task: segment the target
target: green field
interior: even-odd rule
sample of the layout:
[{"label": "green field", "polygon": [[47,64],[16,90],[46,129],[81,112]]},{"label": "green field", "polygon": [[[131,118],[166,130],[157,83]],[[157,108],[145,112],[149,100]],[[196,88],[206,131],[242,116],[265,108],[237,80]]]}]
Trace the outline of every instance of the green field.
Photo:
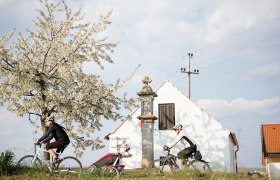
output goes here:
[{"label": "green field", "polygon": [[269,178],[263,177],[256,177],[250,176],[245,172],[241,172],[237,174],[228,173],[214,172],[210,174],[198,174],[194,172],[188,171],[179,172],[173,173],[158,174],[148,175],[146,170],[142,169],[134,170],[126,170],[118,177],[105,177],[98,173],[86,173],[86,169],[81,175],[75,174],[49,173],[48,171],[42,171],[31,169],[22,170],[16,174],[12,175],[5,175],[0,176],[0,180],[11,180],[32,179],[45,180],[43,179],[50,180],[48,179],[55,180],[62,179],[77,180],[104,179],[141,179],[154,180],[163,179],[170,180],[175,179],[173,180],[184,179],[199,179],[203,180],[204,179],[219,180],[226,179],[224,180],[231,179],[242,179],[246,180],[253,179],[259,179],[266,180]]},{"label": "green field", "polygon": [[[186,168],[184,171],[182,171],[171,173],[159,173],[158,169],[149,170],[145,169],[127,170],[125,169],[120,176],[110,176],[108,174],[104,174],[104,171],[96,170],[92,172],[88,172],[85,168],[82,173],[76,174],[58,173],[56,172],[50,173],[48,169],[46,168],[41,169],[27,168],[18,165],[14,163],[14,153],[9,150],[6,151],[1,153],[0,156],[0,180],[23,180],[27,179],[49,180],[56,180],[64,179],[75,180],[108,179],[141,179],[154,180],[163,179],[170,180],[174,179],[175,180],[186,179],[190,180],[195,179],[207,180],[238,179],[242,179],[246,180],[251,179],[260,179],[267,180],[268,178],[260,176],[251,176],[247,174],[249,170],[251,173],[251,169],[241,168],[238,169],[238,174],[227,173],[217,172],[204,173],[202,172],[192,171]],[[259,172],[264,172],[264,169],[255,169]]]}]

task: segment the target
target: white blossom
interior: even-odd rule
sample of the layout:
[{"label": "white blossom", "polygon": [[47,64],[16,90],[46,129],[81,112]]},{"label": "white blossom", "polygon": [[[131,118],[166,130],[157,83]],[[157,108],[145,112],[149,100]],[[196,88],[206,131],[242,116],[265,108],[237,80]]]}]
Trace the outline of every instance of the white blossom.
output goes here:
[{"label": "white blossom", "polygon": [[118,97],[115,93],[130,77],[123,82],[119,80],[116,84],[111,85],[104,84],[98,75],[90,74],[85,74],[82,69],[82,64],[89,61],[94,62],[102,69],[102,61],[113,62],[110,56],[117,44],[109,42],[107,37],[103,38],[96,38],[97,33],[104,31],[110,23],[108,20],[111,12],[101,17],[97,23],[82,23],[83,17],[80,10],[74,13],[71,11],[63,0],[56,4],[50,3],[46,0],[40,0],[45,9],[38,11],[38,16],[33,21],[36,27],[35,31],[28,30],[28,37],[19,34],[19,39],[12,43],[8,47],[7,43],[14,33],[14,30],[8,35],[0,39],[0,85],[0,105],[7,102],[7,108],[19,116],[23,116],[27,114],[39,116],[40,123],[43,133],[47,130],[43,122],[50,115],[55,115],[63,124],[71,137],[83,134],[89,138],[83,142],[77,142],[76,154],[81,155],[80,149],[90,146],[94,149],[102,148],[101,140],[97,138],[95,139],[89,139],[94,132],[102,127],[100,120],[104,118],[110,120],[116,120],[122,118],[118,111],[122,107],[127,108],[131,108],[135,100],[122,97]]}]

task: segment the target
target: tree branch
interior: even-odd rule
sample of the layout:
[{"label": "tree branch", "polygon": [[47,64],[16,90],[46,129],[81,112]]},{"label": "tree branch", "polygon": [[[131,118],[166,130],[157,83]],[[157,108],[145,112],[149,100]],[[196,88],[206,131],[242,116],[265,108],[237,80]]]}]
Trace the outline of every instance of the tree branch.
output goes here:
[{"label": "tree branch", "polygon": [[[88,40],[88,37],[84,37],[86,38],[82,41],[83,42],[79,44],[81,45],[77,45],[79,46],[71,52],[69,53],[68,57],[70,57],[70,55],[71,55],[77,51],[84,43],[86,40],[87,38]],[[64,60],[66,61],[64,62],[65,64],[68,60],[67,61],[65,57],[63,57],[59,62],[59,63],[55,64],[55,65],[49,72],[50,74],[52,70],[53,72],[53,70],[56,66]]]},{"label": "tree branch", "polygon": [[28,112],[29,116],[29,120],[30,119],[30,115],[36,115],[40,117],[41,119],[42,115],[36,113]]},{"label": "tree branch", "polygon": [[51,48],[51,43],[49,47],[50,48],[48,48],[46,53],[45,53],[43,62],[42,73],[44,71],[46,59],[49,52]]},{"label": "tree branch", "polygon": [[31,92],[35,90],[30,90],[29,94],[25,95],[28,96],[33,96],[36,95]]},{"label": "tree branch", "polygon": [[3,60],[6,64],[12,68],[14,68],[14,66],[8,62],[8,60],[3,59]]},{"label": "tree branch", "polygon": [[57,106],[55,105],[49,110],[48,115],[49,116],[54,112],[56,112],[55,109]]}]

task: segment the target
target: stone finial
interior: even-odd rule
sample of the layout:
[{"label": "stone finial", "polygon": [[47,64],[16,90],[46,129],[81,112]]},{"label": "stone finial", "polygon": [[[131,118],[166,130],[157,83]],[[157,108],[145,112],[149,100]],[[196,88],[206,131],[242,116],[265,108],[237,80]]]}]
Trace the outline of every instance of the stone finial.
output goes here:
[{"label": "stone finial", "polygon": [[142,81],[144,85],[142,88],[142,90],[138,93],[136,93],[140,96],[142,96],[153,95],[155,97],[157,97],[156,93],[154,92],[153,91],[149,84],[153,81],[147,76],[146,75]]},{"label": "stone finial", "polygon": [[147,92],[145,93],[149,92],[153,92],[150,86],[148,85],[153,81],[147,76],[146,75],[142,81],[144,85],[142,89],[142,92]]},{"label": "stone finial", "polygon": [[153,81],[147,76],[146,75],[142,81],[145,85],[148,85]]}]

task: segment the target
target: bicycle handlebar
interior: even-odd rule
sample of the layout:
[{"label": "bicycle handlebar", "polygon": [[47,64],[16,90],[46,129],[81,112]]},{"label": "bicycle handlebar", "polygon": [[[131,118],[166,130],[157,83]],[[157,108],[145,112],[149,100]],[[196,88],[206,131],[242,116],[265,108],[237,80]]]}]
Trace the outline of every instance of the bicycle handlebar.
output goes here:
[{"label": "bicycle handlebar", "polygon": [[41,148],[42,144],[40,143],[34,143],[35,146],[40,146]]},{"label": "bicycle handlebar", "polygon": [[168,154],[170,152],[170,148],[168,146],[164,145],[163,147],[163,151],[168,151]]}]

